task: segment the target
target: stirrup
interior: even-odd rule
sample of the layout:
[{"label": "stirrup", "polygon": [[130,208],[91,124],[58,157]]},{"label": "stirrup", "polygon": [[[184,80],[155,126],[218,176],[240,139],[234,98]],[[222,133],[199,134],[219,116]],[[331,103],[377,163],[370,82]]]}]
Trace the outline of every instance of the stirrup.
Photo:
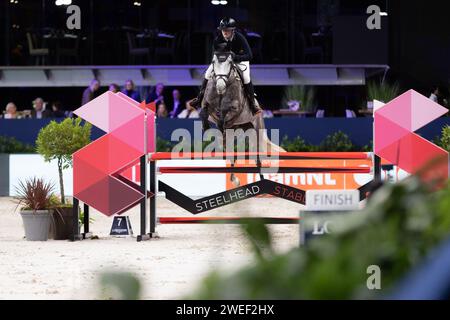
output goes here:
[{"label": "stirrup", "polygon": [[256,107],[250,111],[253,113],[251,114],[256,115],[263,112],[264,111],[260,108]]},{"label": "stirrup", "polygon": [[196,108],[201,104],[201,103],[200,99],[196,97],[197,98],[195,98],[189,103],[191,107]]},{"label": "stirrup", "polygon": [[253,115],[255,115],[263,111],[261,107],[256,104],[256,102],[253,104],[250,103],[250,111],[251,111]]}]

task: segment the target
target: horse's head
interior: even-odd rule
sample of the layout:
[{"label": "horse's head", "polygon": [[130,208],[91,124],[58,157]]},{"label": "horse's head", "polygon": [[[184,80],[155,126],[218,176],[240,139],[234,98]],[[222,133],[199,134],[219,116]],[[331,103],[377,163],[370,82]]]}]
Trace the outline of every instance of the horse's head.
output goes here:
[{"label": "horse's head", "polygon": [[215,52],[213,59],[213,70],[214,78],[216,89],[218,94],[221,95],[225,94],[227,85],[231,74],[232,68],[232,57],[230,52]]}]

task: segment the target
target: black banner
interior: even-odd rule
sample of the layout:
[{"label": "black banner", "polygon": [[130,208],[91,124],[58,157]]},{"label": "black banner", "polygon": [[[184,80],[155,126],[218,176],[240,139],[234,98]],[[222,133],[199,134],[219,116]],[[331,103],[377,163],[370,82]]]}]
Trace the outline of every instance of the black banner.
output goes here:
[{"label": "black banner", "polygon": [[233,189],[195,200],[191,199],[172,187],[161,181],[159,181],[159,191],[165,192],[167,199],[193,214],[197,214],[234,203],[257,196],[265,194],[269,194],[281,198],[301,204],[305,205],[305,191],[268,180],[261,180],[256,182]]},{"label": "black banner", "polygon": [[[261,195],[268,194],[294,202],[305,205],[306,192],[307,191],[264,179],[259,181],[209,196],[194,200],[175,189],[162,181],[158,181],[159,191],[165,192],[167,199],[193,214],[197,214],[221,207],[247,199]],[[360,200],[364,200],[373,186],[373,182],[370,182],[360,188]]]}]

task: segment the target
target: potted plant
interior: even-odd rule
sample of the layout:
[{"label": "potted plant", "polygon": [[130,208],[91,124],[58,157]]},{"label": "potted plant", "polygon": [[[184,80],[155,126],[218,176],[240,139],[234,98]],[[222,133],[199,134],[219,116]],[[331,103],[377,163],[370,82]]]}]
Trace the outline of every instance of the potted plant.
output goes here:
[{"label": "potted plant", "polygon": [[400,91],[400,87],[398,83],[390,84],[386,81],[379,83],[374,81],[369,82],[367,88],[368,98],[367,109],[373,109],[373,100],[377,100],[384,103],[387,103],[394,99],[399,95]]},{"label": "potted plant", "polygon": [[[79,226],[79,232],[77,233],[80,233],[81,229],[84,225],[84,220],[85,214],[84,216],[84,211],[80,211],[79,216],[79,220],[78,224]],[[90,217],[89,218],[89,223],[93,223],[95,220],[94,218]]]},{"label": "potted plant", "polygon": [[50,207],[52,210],[52,216],[51,223],[49,231],[49,238],[56,240],[67,240],[73,231],[73,223],[70,219],[74,213],[71,211],[73,207],[71,203],[62,204],[60,198],[56,195],[52,195],[50,202]]},{"label": "potted plant", "polygon": [[315,112],[315,89],[312,87],[300,86],[287,86],[284,92],[283,105],[288,106],[290,110],[295,111],[301,110],[307,112]]},{"label": "potted plant", "polygon": [[72,204],[66,203],[63,176],[63,170],[72,167],[72,154],[81,148],[90,143],[90,137],[92,124],[87,123],[81,124],[82,120],[79,118],[75,119],[67,118],[61,122],[51,121],[46,127],[42,128],[36,141],[37,152],[43,156],[46,162],[57,160],[59,179],[60,197],[59,201],[53,201],[53,214],[54,240],[64,240],[69,239],[72,233],[72,217],[73,215]]},{"label": "potted plant", "polygon": [[32,178],[24,182],[20,181],[18,187],[16,187],[18,206],[22,205],[20,212],[22,217],[25,231],[25,236],[28,241],[45,241],[48,239],[51,217],[51,198],[54,188],[53,184],[46,182],[42,179]]}]

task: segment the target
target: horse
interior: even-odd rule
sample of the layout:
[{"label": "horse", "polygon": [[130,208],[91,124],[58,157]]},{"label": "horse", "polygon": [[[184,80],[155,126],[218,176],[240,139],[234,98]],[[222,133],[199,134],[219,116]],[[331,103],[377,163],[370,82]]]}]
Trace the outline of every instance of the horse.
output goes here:
[{"label": "horse", "polygon": [[[257,147],[259,152],[268,153],[273,153],[286,152],[281,147],[271,142],[267,136],[263,117],[261,112],[254,115],[250,109],[248,99],[244,92],[243,81],[239,67],[233,61],[231,52],[215,52],[212,60],[213,68],[212,76],[206,87],[204,97],[202,101],[200,115],[203,125],[203,130],[210,129],[210,122],[215,124],[222,134],[223,138],[223,150],[227,146],[225,130],[230,129],[255,129],[257,137]],[[235,184],[239,184],[237,178],[232,174],[231,179]],[[259,102],[255,99],[255,103],[259,106]]]}]

